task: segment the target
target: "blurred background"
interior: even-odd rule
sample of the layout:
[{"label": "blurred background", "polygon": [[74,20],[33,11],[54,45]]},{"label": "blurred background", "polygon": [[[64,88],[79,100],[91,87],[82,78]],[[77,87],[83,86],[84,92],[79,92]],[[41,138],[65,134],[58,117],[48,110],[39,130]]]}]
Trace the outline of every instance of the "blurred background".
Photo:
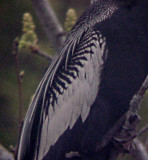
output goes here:
[{"label": "blurred background", "polygon": [[[39,45],[41,49],[50,55],[54,55],[54,51],[51,46],[37,16],[36,15],[33,7],[30,0],[0,0],[0,143],[9,149],[10,145],[16,146],[18,135],[19,126],[18,119],[18,110],[19,106],[18,93],[18,86],[14,62],[14,58],[12,55],[12,46],[13,42],[16,37],[20,37],[22,33],[22,18],[24,13],[29,12],[33,17],[34,22],[36,26],[35,30],[39,40]],[[23,52],[20,56],[20,68],[24,73],[23,81],[22,85],[23,93],[23,117],[24,117],[32,96],[36,88],[40,81],[45,70],[49,63],[47,59],[32,54],[28,52]],[[89,5],[90,1],[88,0],[50,0],[52,6],[61,24],[64,25],[66,12],[70,8],[75,8],[78,18],[88,5]],[[139,126],[139,128],[143,126],[148,123],[148,95],[146,95],[141,105],[140,113],[142,120]],[[141,138],[144,144],[148,140],[147,138],[148,134],[144,134]],[[126,157],[125,159],[130,159]]]}]

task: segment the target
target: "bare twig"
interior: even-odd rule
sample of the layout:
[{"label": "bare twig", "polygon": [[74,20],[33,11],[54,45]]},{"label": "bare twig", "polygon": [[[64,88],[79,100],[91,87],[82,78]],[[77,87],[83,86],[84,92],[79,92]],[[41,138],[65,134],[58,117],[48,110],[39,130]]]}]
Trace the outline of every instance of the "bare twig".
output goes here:
[{"label": "bare twig", "polygon": [[[14,57],[15,67],[17,80],[18,82],[18,87],[19,93],[18,91],[19,105],[19,116],[18,120],[19,118],[18,122],[19,120],[18,125],[18,141],[20,136],[22,125],[22,121],[23,123],[22,118],[22,110],[23,106],[22,108],[23,103],[22,98],[22,75],[20,73],[20,69],[19,56],[20,52],[19,54],[18,48],[19,42],[18,44],[18,40],[17,37],[14,41],[12,53]],[[17,145],[16,149],[18,147]]]},{"label": "bare twig", "polygon": [[148,131],[148,123],[146,126],[141,129],[138,133],[138,136],[140,136],[144,133]]},{"label": "bare twig", "polygon": [[57,19],[57,18],[48,0],[31,0],[34,7],[41,23],[42,24],[45,31],[51,43],[55,50],[57,50],[61,44],[62,44],[64,40],[64,36],[63,35],[64,31],[62,27]]},{"label": "bare twig", "polygon": [[50,61],[51,61],[53,57],[42,51],[37,47],[33,46],[30,46],[31,52],[31,53],[36,54],[45,58],[49,60]]},{"label": "bare twig", "polygon": [[22,98],[22,79],[20,75],[20,69],[19,58],[18,43],[18,39],[15,39],[13,47],[12,53],[14,57],[15,66],[17,79],[18,83],[18,87],[19,91],[18,95],[19,97],[19,133],[20,131],[20,126],[22,122],[22,103],[23,105]]}]

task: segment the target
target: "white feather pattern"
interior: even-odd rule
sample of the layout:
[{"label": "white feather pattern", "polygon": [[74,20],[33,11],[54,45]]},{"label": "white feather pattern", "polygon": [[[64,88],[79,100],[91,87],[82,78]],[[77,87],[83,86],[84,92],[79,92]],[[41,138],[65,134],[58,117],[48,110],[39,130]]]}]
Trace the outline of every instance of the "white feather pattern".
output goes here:
[{"label": "white feather pattern", "polygon": [[[48,119],[48,115],[44,121],[41,133],[40,145],[38,157],[38,160],[41,160],[47,153],[52,145],[54,145],[62,134],[63,134],[65,130],[69,128],[72,129],[79,117],[81,117],[83,122],[85,121],[88,115],[91,108],[91,106],[94,102],[97,95],[100,81],[99,76],[100,78],[100,74],[102,67],[103,62],[102,58],[104,50],[104,44],[102,48],[99,47],[99,39],[98,41],[94,41],[95,46],[91,47],[92,52],[95,53],[90,56],[90,54],[84,55],[87,59],[87,61],[83,61],[83,67],[79,67],[79,76],[75,79],[73,79],[72,83],[69,85],[67,90],[66,91],[65,89],[63,94],[58,96],[57,105],[55,108],[54,115],[53,113],[52,119],[50,116],[50,122]],[[50,113],[51,111],[50,106],[48,112]]]}]

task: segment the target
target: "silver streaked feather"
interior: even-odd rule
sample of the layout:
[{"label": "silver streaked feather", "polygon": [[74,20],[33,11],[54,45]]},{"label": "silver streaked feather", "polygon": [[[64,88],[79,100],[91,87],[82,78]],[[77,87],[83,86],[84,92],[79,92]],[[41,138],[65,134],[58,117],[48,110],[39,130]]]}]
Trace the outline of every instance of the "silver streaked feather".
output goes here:
[{"label": "silver streaked feather", "polygon": [[[100,48],[98,36],[95,42],[94,40],[95,46],[95,48],[92,48],[91,47],[91,45],[86,47],[90,47],[90,48],[93,49],[94,54],[92,54],[92,59],[86,57],[90,57],[89,52],[85,55],[85,51],[84,49],[84,54],[86,58],[87,58],[87,61],[83,61],[84,65],[83,67],[78,67],[79,73],[86,73],[81,75],[82,76],[80,79],[79,74],[76,79],[73,79],[73,82],[70,84],[71,90],[73,89],[72,95],[69,95],[69,86],[67,90],[64,90],[64,93],[58,97],[57,103],[54,113],[52,117],[49,122],[48,119],[51,117],[47,116],[46,116],[41,131],[41,137],[40,142],[40,146],[39,150],[38,157],[39,160],[43,158],[47,153],[52,145],[54,145],[59,138],[64,132],[69,127],[71,130],[74,125],[79,117],[81,117],[83,122],[85,121],[88,115],[91,108],[91,106],[95,100],[96,96],[98,92],[99,84],[100,82],[99,75],[101,72],[102,66],[104,62],[103,61],[101,57],[102,57],[104,50],[105,45],[101,48]],[[88,31],[90,35],[91,36],[94,31],[90,30],[92,31]],[[50,108],[48,105],[49,111],[50,113]],[[85,40],[84,38],[83,41]],[[92,40],[91,38],[90,41]],[[88,69],[91,68],[90,70]]]}]

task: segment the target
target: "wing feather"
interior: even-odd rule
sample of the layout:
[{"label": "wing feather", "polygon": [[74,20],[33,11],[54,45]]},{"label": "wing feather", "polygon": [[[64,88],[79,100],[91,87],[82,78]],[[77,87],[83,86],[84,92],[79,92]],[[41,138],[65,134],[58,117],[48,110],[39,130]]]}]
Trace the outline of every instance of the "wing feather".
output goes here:
[{"label": "wing feather", "polygon": [[[35,93],[33,100],[30,105],[25,118],[22,130],[22,133],[20,138],[19,147],[17,158],[18,160],[22,160],[28,149],[28,147],[30,144],[30,136],[33,123],[35,114],[38,106],[39,100],[40,102],[41,97],[43,97],[42,100],[43,98],[42,106],[40,106],[41,110],[41,114],[42,113],[44,108],[46,96],[48,87],[52,85],[52,82],[54,78],[54,76],[60,65],[64,60],[66,56],[65,52],[66,53],[69,55],[70,53],[67,52],[73,52],[74,48],[73,46],[75,46],[77,42],[77,39],[72,39],[68,37],[67,38],[67,39],[63,45],[61,47],[57,53],[49,67],[47,68],[46,72],[39,85]],[[67,45],[70,44],[72,45]]]},{"label": "wing feather", "polygon": [[[86,119],[88,115],[91,108],[91,106],[94,102],[97,95],[100,81],[99,76],[101,72],[102,67],[103,63],[104,63],[102,58],[104,50],[105,45],[101,49],[100,46],[98,36],[96,38],[96,32],[92,31],[87,31],[87,34],[91,34],[88,36],[93,38],[89,40],[91,41],[94,37],[95,40],[92,47],[92,45],[86,47],[86,51],[89,47],[91,49],[89,50],[93,50],[93,55],[91,51],[87,54],[85,52],[85,48],[83,54],[84,54],[87,60],[83,60],[83,67],[77,66],[78,70],[78,75],[75,80],[74,78],[71,84],[67,86],[67,90],[64,90],[63,94],[58,96],[57,105],[55,108],[54,114],[48,123],[43,123],[43,125],[41,133],[40,147],[38,155],[38,159],[42,159],[47,153],[50,149],[50,147],[56,143],[59,138],[69,127],[71,130],[80,116],[83,122],[86,120]],[[42,135],[46,135],[46,138]],[[47,141],[46,146],[45,145],[45,141],[46,143]],[[79,44],[77,47],[78,47],[79,50]],[[75,55],[75,52],[72,54]],[[84,43],[85,39],[83,39]],[[91,56],[89,55],[92,54]],[[68,63],[67,66],[68,68]],[[50,111],[50,106],[49,109]],[[48,127],[48,132],[47,130]]]},{"label": "wing feather", "polygon": [[[47,70],[35,94],[35,96],[30,106],[25,120],[23,129],[20,141],[20,146],[18,154],[18,160],[23,159],[23,157],[27,151],[30,141],[31,132],[32,126],[34,122],[34,118],[39,106],[40,112],[40,117],[38,126],[40,126],[36,135],[38,137],[36,145],[38,149],[35,150],[35,159],[39,160],[43,158],[47,153],[52,145],[54,145],[59,138],[69,127],[71,130],[80,116],[84,123],[88,115],[92,105],[97,95],[100,81],[99,77],[102,69],[103,62],[103,56],[105,48],[105,41],[101,49],[99,42],[100,40],[98,35],[102,33],[96,33],[96,31],[89,29],[84,32],[83,35],[69,39],[64,43],[63,47],[60,51],[59,50],[60,54],[56,56],[51,65]],[[69,74],[66,74],[68,70]],[[40,106],[40,102],[42,102]],[[83,37],[83,39],[80,38]]]}]

